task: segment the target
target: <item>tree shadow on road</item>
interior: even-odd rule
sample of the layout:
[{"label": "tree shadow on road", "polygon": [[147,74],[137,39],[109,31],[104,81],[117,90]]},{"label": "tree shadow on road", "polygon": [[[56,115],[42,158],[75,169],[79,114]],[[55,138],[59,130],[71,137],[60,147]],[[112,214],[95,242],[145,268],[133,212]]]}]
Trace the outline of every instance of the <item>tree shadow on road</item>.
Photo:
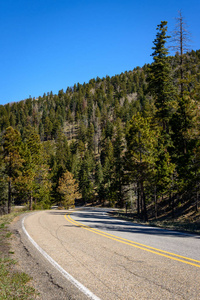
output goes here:
[{"label": "tree shadow on road", "polygon": [[[118,220],[115,218],[111,217],[104,213],[98,210],[93,209],[91,212],[85,211],[73,211],[72,217],[81,224],[73,225],[76,227],[81,227],[88,226],[98,230],[114,232],[120,232],[138,234],[142,234],[162,236],[178,237],[185,238],[193,238],[200,239],[200,236],[184,232],[166,229],[135,223],[129,222],[131,221]],[[48,213],[55,215],[65,215],[71,212],[66,210],[65,212],[61,211],[51,211]]]}]

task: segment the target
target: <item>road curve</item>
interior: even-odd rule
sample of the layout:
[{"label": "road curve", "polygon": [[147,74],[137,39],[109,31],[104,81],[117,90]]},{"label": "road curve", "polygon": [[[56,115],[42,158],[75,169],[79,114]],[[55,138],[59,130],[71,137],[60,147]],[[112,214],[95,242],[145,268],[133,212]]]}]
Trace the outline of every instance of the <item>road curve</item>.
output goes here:
[{"label": "road curve", "polygon": [[[87,292],[92,292],[87,296],[92,299],[129,299],[200,299],[200,236],[182,233],[150,227],[119,220],[109,216],[106,209],[86,209],[76,210],[72,212],[55,210],[38,212],[27,216],[24,221],[24,229],[35,242],[57,265],[85,288]],[[86,295],[83,288],[83,296],[79,296],[79,299],[85,299]]]}]

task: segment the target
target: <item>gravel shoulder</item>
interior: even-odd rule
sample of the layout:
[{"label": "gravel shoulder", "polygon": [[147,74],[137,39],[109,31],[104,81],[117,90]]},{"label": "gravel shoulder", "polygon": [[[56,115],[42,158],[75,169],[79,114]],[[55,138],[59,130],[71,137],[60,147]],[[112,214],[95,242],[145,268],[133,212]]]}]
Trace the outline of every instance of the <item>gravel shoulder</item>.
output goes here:
[{"label": "gravel shoulder", "polygon": [[9,230],[13,233],[11,241],[11,248],[14,253],[12,257],[18,261],[15,267],[17,271],[24,272],[33,278],[30,283],[36,290],[40,294],[34,298],[36,299],[47,300],[63,300],[61,299],[70,300],[84,300],[88,298],[75,288],[71,283],[66,281],[60,273],[42,256],[28,240],[23,231],[22,232],[21,222],[25,215],[24,213],[20,216],[16,217],[9,227]]}]

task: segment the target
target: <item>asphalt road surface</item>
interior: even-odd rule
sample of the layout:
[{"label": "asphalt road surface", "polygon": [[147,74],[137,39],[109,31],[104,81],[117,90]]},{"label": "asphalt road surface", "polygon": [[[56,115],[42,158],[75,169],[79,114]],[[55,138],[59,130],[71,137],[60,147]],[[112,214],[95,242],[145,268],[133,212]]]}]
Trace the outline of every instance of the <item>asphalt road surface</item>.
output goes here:
[{"label": "asphalt road surface", "polygon": [[106,209],[85,208],[72,211],[56,210],[37,212],[26,217],[22,224],[24,232],[28,235],[29,243],[34,243],[34,247],[61,273],[66,282],[70,281],[77,291],[78,299],[121,299],[125,300],[136,299],[200,299],[200,236],[155,228],[132,223],[116,219],[109,216]]}]

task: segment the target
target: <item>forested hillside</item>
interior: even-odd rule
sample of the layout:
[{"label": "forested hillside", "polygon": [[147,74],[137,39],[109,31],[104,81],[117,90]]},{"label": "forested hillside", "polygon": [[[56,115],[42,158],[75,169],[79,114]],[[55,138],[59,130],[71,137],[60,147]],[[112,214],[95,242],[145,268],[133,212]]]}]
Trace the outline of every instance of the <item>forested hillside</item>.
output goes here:
[{"label": "forested hillside", "polygon": [[200,129],[200,115],[199,111],[200,99],[200,50],[182,53],[177,50],[176,56],[169,56],[165,43],[168,38],[166,22],[161,22],[157,29],[157,35],[154,41],[153,54],[153,63],[110,77],[92,79],[87,83],[75,85],[59,91],[56,96],[51,92],[43,95],[37,99],[31,98],[15,103],[10,103],[0,107],[1,148],[0,165],[0,203],[2,207],[8,204],[9,212],[13,201],[19,204],[28,202],[30,208],[47,208],[54,204],[60,204],[66,207],[73,205],[75,198],[84,203],[105,203],[111,206],[123,207],[127,205],[136,207],[138,215],[144,220],[148,219],[148,205],[153,203],[155,218],[160,214],[158,203],[165,203],[166,210],[170,212],[172,216],[176,213],[176,209],[189,201],[190,205],[197,211],[199,198],[200,184],[200,143],[199,139]]}]

